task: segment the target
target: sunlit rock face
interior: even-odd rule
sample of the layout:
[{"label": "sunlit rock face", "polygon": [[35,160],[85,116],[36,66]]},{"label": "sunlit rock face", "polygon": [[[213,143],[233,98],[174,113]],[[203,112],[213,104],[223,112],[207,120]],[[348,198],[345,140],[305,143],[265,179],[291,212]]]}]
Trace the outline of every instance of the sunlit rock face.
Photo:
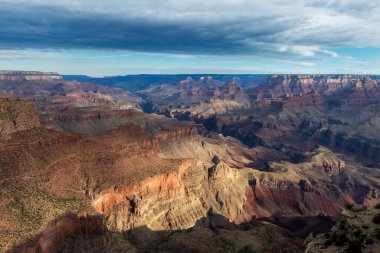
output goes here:
[{"label": "sunlit rock face", "polygon": [[[251,220],[254,217],[270,217],[274,215],[286,215],[291,216],[298,215],[313,216],[321,214],[334,215],[340,212],[345,203],[360,203],[366,205],[370,205],[378,200],[379,192],[377,188],[364,178],[360,176],[360,172],[356,167],[346,163],[328,149],[319,149],[311,156],[309,161],[300,164],[284,163],[274,163],[265,171],[258,171],[246,169],[237,170],[222,162],[209,168],[205,162],[187,161],[181,164],[178,171],[146,179],[142,183],[128,187],[101,192],[92,202],[96,210],[105,215],[110,226],[118,231],[125,231],[135,227],[145,226],[152,230],[177,230],[184,229],[194,226],[195,222],[206,215],[210,210],[226,217],[233,223],[239,223]],[[372,177],[376,177],[378,171],[373,171]]]},{"label": "sunlit rock face", "polygon": [[189,228],[195,225],[196,221],[202,218],[206,217],[207,212],[211,210],[226,217],[232,222],[237,222],[246,220],[250,218],[249,214],[245,212],[243,207],[246,200],[245,192],[248,185],[247,180],[235,170],[222,162],[208,169],[203,162],[187,161],[180,165],[179,169],[175,172],[146,179],[139,184],[122,189],[118,189],[113,192],[105,192],[101,193],[94,199],[92,203],[96,210],[104,214],[111,226],[118,230],[123,231],[136,227],[143,226],[155,231],[164,230],[177,230]]}]

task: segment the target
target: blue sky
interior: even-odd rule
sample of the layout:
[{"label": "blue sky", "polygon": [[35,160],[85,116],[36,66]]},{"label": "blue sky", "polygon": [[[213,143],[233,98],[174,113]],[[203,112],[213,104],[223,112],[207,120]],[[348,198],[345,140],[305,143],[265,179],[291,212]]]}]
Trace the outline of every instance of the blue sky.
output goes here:
[{"label": "blue sky", "polygon": [[149,73],[155,74],[164,73],[174,74],[179,73],[357,73],[380,74],[380,34],[377,29],[380,25],[380,1],[347,0],[343,1],[275,0],[260,1],[254,0],[210,0],[206,1],[192,0],[183,1],[167,0],[156,1],[144,0],[137,1],[125,0],[84,0],[80,1],[68,0],[0,0],[0,69],[55,71],[65,74],[86,74],[95,76]]}]

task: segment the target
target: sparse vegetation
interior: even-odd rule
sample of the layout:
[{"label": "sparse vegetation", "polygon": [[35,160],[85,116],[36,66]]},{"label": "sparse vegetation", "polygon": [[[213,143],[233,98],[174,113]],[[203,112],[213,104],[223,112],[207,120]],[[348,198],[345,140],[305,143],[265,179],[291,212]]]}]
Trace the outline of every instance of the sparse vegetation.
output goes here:
[{"label": "sparse vegetation", "polygon": [[344,205],[345,209],[350,210],[352,209],[353,205],[352,203],[347,203]]},{"label": "sparse vegetation", "polygon": [[374,242],[372,238],[366,238],[365,243],[365,244],[370,245],[372,245]]},{"label": "sparse vegetation", "polygon": [[246,245],[245,247],[236,252],[237,253],[257,253],[257,250],[251,245]]},{"label": "sparse vegetation", "polygon": [[346,235],[347,234],[338,234],[337,236],[336,234],[335,241],[335,246],[339,246],[338,247],[345,245],[348,241],[348,239]]},{"label": "sparse vegetation", "polygon": [[378,239],[380,239],[380,229],[379,228],[375,228],[373,232],[374,237]]},{"label": "sparse vegetation", "polygon": [[347,251],[346,249],[345,253],[361,253],[362,251],[362,240],[351,240],[353,241],[349,241],[348,244]]},{"label": "sparse vegetation", "polygon": [[345,233],[340,233],[334,232],[332,233],[327,233],[326,236],[327,240],[324,242],[324,246],[327,247],[328,247],[334,244],[335,246],[340,247],[345,245],[349,240]]},{"label": "sparse vegetation", "polygon": [[60,215],[71,213],[77,213],[88,208],[84,200],[85,199],[69,198],[58,198],[50,195],[45,191],[35,186],[33,182],[25,182],[19,183],[15,186],[13,181],[8,181],[3,185],[3,189],[4,194],[13,196],[13,200],[8,203],[6,207],[13,215],[13,222],[19,227],[15,233],[0,233],[0,241],[14,242],[14,244],[24,241],[28,238],[35,235],[36,231],[46,225],[46,222]]},{"label": "sparse vegetation", "polygon": [[377,213],[373,218],[373,222],[376,224],[380,224],[380,213]]},{"label": "sparse vegetation", "polygon": [[346,221],[344,220],[343,220],[339,222],[338,227],[340,230],[344,229],[346,225]]}]

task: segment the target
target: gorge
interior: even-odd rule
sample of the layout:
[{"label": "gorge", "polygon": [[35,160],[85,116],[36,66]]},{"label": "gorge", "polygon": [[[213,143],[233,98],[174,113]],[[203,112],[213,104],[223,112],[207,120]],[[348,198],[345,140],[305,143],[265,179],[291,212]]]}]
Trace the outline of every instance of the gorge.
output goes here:
[{"label": "gorge", "polygon": [[[149,83],[149,78],[155,79],[145,89],[130,91],[111,83],[102,86],[101,79],[87,81],[85,77],[78,81],[53,73],[19,72],[0,72],[0,209],[2,216],[0,223],[0,247],[3,252],[252,252],[317,252],[318,241],[309,242],[311,233],[328,233],[349,205],[372,210],[380,201],[379,138],[379,78],[375,76],[341,75],[284,75],[189,78],[171,77],[174,83],[166,83],[162,77],[138,77]],[[371,237],[375,245],[380,245],[377,237]]]}]

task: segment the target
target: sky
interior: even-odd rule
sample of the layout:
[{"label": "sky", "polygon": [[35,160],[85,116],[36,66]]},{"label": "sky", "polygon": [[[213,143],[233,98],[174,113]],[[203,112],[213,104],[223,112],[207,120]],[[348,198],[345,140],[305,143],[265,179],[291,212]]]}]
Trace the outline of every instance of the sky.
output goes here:
[{"label": "sky", "polygon": [[248,73],[339,73],[380,74],[380,4],[380,0],[204,0],[49,0],[0,0],[0,69],[17,70],[55,71],[64,74],[86,74],[92,76],[102,76],[136,74],[223,73],[229,74]]}]

